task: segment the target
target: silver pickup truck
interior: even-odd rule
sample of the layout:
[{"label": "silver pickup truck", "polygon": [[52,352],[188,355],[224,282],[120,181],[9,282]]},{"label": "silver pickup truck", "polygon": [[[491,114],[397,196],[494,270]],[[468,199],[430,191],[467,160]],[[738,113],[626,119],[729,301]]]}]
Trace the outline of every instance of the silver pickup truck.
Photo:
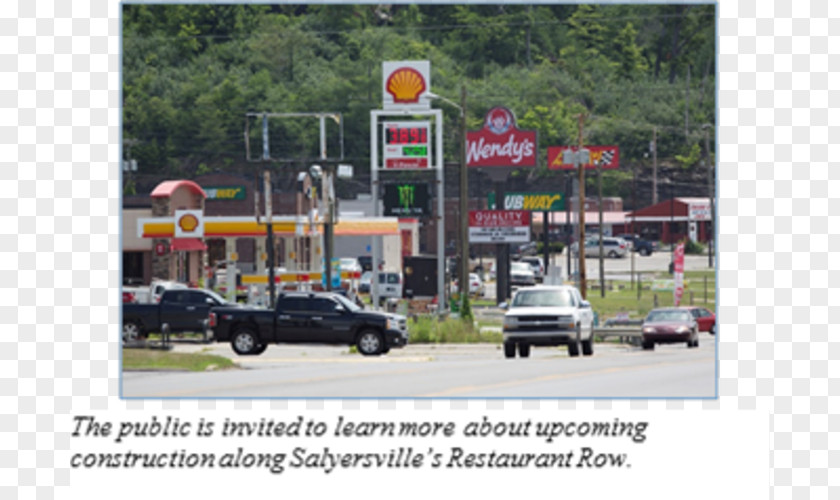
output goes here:
[{"label": "silver pickup truck", "polygon": [[589,302],[583,299],[577,289],[571,286],[537,286],[519,289],[513,297],[505,315],[503,324],[504,352],[506,358],[514,358],[518,349],[519,357],[529,357],[531,346],[550,346],[567,345],[569,356],[574,357],[582,353],[586,356],[593,355],[594,329],[594,314]]}]

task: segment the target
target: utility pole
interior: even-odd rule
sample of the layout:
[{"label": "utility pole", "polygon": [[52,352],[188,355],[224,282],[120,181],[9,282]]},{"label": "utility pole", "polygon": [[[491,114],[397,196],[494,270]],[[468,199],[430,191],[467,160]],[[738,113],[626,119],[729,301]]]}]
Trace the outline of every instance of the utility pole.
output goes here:
[{"label": "utility pole", "polygon": [[265,170],[263,176],[264,183],[263,188],[265,199],[266,222],[267,244],[267,260],[270,302],[269,307],[273,308],[275,301],[275,282],[274,261],[275,263],[273,228],[272,220],[273,216],[272,209],[272,190],[269,170]]},{"label": "utility pole", "polygon": [[580,291],[583,299],[586,299],[586,278],[585,255],[585,177],[584,173],[585,169],[585,165],[580,156],[583,149],[583,124],[584,116],[582,113],[578,115],[578,125],[579,129],[577,158],[579,179],[579,240],[578,245],[579,263]]},{"label": "utility pole", "polygon": [[599,215],[599,268],[600,288],[601,298],[605,297],[604,261],[603,238],[603,208],[602,185],[602,161],[598,161],[598,193]]},{"label": "utility pole", "polygon": [[469,268],[468,207],[468,195],[469,197],[466,154],[466,102],[467,94],[466,85],[462,83],[461,92],[460,117],[460,198],[459,202],[460,216],[459,223],[461,246],[461,254],[459,274],[459,291],[460,299],[459,310],[463,316],[464,308],[469,298]]},{"label": "utility pole", "polygon": [[710,159],[709,142],[709,130],[712,126],[709,124],[704,124],[702,128],[705,130],[705,141],[706,163],[707,176],[708,192],[710,208],[710,222],[708,228],[707,240],[708,252],[708,265],[711,269],[713,266],[712,248],[715,225],[715,210],[714,201],[713,178]]},{"label": "utility pole", "polygon": [[650,147],[653,158],[653,181],[652,200],[652,204],[655,205],[658,203],[657,180],[657,130],[655,126],[653,129],[653,140]]}]

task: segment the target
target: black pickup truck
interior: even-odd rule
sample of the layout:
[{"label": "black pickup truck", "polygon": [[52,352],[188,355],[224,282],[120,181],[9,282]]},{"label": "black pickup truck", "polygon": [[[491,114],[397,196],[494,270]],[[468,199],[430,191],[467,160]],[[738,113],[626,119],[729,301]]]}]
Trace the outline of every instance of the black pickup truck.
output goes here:
[{"label": "black pickup truck", "polygon": [[338,293],[287,292],[278,296],[275,311],[258,308],[214,308],[210,316],[216,342],[230,342],[234,351],[240,355],[260,355],[270,343],[294,343],[356,345],[362,355],[370,356],[387,353],[390,349],[405,346],[408,341],[406,318],[402,316],[365,310]]},{"label": "black pickup truck", "polygon": [[211,308],[225,306],[234,306],[214,292],[200,289],[177,288],[164,291],[158,304],[139,304],[125,303],[122,310],[123,318],[123,341],[127,342],[144,338],[148,333],[160,332],[163,324],[167,322],[171,333],[194,332],[202,332],[205,328],[205,322],[209,321]]}]

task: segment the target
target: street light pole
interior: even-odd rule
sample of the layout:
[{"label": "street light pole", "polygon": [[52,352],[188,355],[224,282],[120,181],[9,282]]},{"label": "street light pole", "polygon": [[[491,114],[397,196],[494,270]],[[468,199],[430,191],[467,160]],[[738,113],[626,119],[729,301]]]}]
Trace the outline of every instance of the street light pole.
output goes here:
[{"label": "street light pole", "polygon": [[468,300],[469,286],[469,248],[468,225],[468,183],[466,153],[466,99],[467,93],[465,84],[462,84],[461,91],[460,120],[460,203],[459,209],[460,213],[459,226],[461,238],[461,261],[459,277],[459,294],[461,298],[460,311],[463,318],[464,308]]}]

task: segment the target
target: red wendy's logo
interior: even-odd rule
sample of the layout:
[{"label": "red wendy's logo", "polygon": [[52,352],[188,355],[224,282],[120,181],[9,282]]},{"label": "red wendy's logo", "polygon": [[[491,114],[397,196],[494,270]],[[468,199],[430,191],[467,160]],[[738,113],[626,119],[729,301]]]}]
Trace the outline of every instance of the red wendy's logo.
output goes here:
[{"label": "red wendy's logo", "polygon": [[483,129],[467,133],[467,165],[471,167],[536,167],[537,138],[536,131],[524,131],[517,128],[514,113],[507,108],[499,106],[489,110],[485,117]]},{"label": "red wendy's logo", "polygon": [[512,112],[506,108],[502,107],[497,107],[492,109],[487,113],[485,121],[485,128],[498,135],[506,133],[514,124],[515,120]]}]

